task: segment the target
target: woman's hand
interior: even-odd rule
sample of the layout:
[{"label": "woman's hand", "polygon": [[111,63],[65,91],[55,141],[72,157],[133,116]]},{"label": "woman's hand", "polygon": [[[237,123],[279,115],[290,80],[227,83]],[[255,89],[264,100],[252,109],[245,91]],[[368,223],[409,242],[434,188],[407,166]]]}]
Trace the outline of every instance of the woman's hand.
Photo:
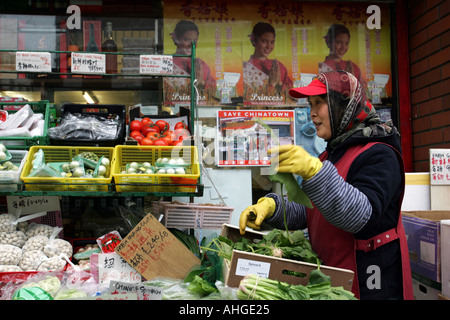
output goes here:
[{"label": "woman's hand", "polygon": [[275,211],[276,206],[275,201],[271,198],[263,197],[258,200],[257,204],[247,207],[241,214],[239,222],[240,234],[243,235],[245,234],[245,229],[247,226],[254,229],[259,229],[264,219],[271,217]]},{"label": "woman's hand", "polygon": [[272,148],[268,150],[268,155],[275,155],[271,160],[272,165],[276,167],[278,172],[292,173],[301,176],[306,180],[310,179],[321,169],[323,165],[321,161],[317,158],[310,155],[305,149],[300,146],[296,145],[281,145],[281,146]]}]

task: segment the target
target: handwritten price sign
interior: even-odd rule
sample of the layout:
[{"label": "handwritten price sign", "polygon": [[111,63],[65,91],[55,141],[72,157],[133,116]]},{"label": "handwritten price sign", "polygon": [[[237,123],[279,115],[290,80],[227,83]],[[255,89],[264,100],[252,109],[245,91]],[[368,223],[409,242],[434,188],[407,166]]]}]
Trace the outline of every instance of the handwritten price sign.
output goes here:
[{"label": "handwritten price sign", "polygon": [[450,149],[430,149],[430,181],[431,185],[450,185]]},{"label": "handwritten price sign", "polygon": [[108,283],[111,281],[123,281],[131,283],[137,283],[142,280],[140,275],[121,257],[116,253],[107,253],[105,254],[98,254],[98,269],[99,283]]},{"label": "handwritten price sign", "polygon": [[146,279],[151,279],[160,276],[170,277],[179,279],[184,278],[187,272],[194,266],[200,264],[200,260],[166,228],[151,214],[147,214],[135,227],[116,247],[115,251],[138,272]]},{"label": "handwritten price sign", "polygon": [[82,53],[76,52],[71,53],[71,62],[72,60],[71,71],[72,73],[93,74],[102,74],[106,73],[106,59],[105,54]]},{"label": "handwritten price sign", "polygon": [[48,52],[16,52],[16,71],[33,72],[51,72],[52,65],[51,64],[51,54]]},{"label": "handwritten price sign", "polygon": [[173,56],[153,55],[140,55],[140,74],[173,74]]}]

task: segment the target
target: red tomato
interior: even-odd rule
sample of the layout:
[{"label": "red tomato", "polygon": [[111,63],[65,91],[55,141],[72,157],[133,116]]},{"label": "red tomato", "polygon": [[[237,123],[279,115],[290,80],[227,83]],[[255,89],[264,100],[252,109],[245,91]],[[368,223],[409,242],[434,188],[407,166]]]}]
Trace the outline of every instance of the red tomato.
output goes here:
[{"label": "red tomato", "polygon": [[140,144],[141,142],[144,138],[144,136],[142,135],[136,135],[133,137],[131,137],[135,140]]},{"label": "red tomato", "polygon": [[141,135],[142,137],[142,133],[139,131],[133,131],[130,133],[130,137],[133,137],[137,135]]},{"label": "red tomato", "polygon": [[144,126],[147,125],[152,124],[153,122],[150,118],[146,117],[144,117],[141,121],[141,122]]},{"label": "red tomato", "polygon": [[168,145],[166,141],[160,138],[160,139],[155,140],[154,143],[155,146],[166,146]]},{"label": "red tomato", "polygon": [[169,129],[170,126],[169,123],[163,120],[159,120],[154,123],[159,126],[161,132],[163,132]]},{"label": "red tomato", "polygon": [[151,132],[155,132],[159,133],[160,131],[160,127],[154,124],[150,124],[148,125],[143,127],[141,131],[142,131],[143,135],[146,136]]},{"label": "red tomato", "polygon": [[168,144],[166,145],[171,145],[173,141],[171,139],[169,136],[164,135],[160,137],[160,140],[162,140],[166,142]]},{"label": "red tomato", "polygon": [[176,136],[174,132],[170,130],[167,130],[162,134],[166,137],[168,137],[170,142],[174,141],[176,140]]},{"label": "red tomato", "polygon": [[155,140],[160,138],[160,134],[157,132],[149,132],[147,136],[145,137],[152,140]]},{"label": "red tomato", "polygon": [[181,136],[184,139],[188,138],[190,136],[190,132],[186,129],[182,128],[180,129],[175,129],[174,132],[175,136],[175,140],[179,140]]},{"label": "red tomato", "polygon": [[140,143],[140,145],[152,145],[154,144],[153,140],[147,138],[143,138]]},{"label": "red tomato", "polygon": [[133,120],[130,124],[130,130],[133,131],[141,131],[142,127],[143,127],[142,123],[138,120]]},{"label": "red tomato", "polygon": [[176,123],[174,129],[187,129],[188,131],[188,125],[183,121]]}]

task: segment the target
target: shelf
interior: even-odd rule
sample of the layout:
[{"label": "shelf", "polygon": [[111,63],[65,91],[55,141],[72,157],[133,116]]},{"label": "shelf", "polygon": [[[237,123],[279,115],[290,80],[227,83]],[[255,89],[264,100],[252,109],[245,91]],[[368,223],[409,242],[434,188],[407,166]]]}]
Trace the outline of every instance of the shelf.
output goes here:
[{"label": "shelf", "polygon": [[53,196],[94,197],[146,197],[150,196],[159,197],[199,197],[203,196],[204,186],[205,185],[199,184],[196,185],[196,191],[190,192],[121,192],[111,191],[99,192],[77,191],[30,191],[24,190],[24,184],[18,184],[18,190],[14,191],[0,191],[0,196]]},{"label": "shelf", "polygon": [[150,77],[142,78],[124,79],[122,76],[118,77],[112,77],[93,79],[80,78],[54,79],[46,78],[24,79],[0,79],[0,86],[5,87],[24,87],[28,88],[33,87],[39,88],[43,87],[47,88],[66,89],[78,89],[78,90],[90,88],[94,88],[99,90],[103,89],[118,90],[138,90],[142,89],[149,90],[156,90],[160,89],[161,83],[161,77]]}]

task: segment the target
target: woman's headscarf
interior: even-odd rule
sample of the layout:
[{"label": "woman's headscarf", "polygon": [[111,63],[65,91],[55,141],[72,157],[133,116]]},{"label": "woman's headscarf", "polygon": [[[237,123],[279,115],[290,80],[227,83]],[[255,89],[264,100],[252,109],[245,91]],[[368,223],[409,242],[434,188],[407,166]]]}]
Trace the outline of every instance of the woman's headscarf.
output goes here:
[{"label": "woman's headscarf", "polygon": [[326,86],[326,91],[332,134],[330,141],[328,141],[331,147],[335,147],[351,135],[357,134],[368,137],[373,136],[384,136],[389,134],[396,128],[391,124],[381,124],[381,121],[375,109],[367,98],[364,89],[355,76],[348,72],[344,71],[332,71],[319,74],[317,79]]}]

